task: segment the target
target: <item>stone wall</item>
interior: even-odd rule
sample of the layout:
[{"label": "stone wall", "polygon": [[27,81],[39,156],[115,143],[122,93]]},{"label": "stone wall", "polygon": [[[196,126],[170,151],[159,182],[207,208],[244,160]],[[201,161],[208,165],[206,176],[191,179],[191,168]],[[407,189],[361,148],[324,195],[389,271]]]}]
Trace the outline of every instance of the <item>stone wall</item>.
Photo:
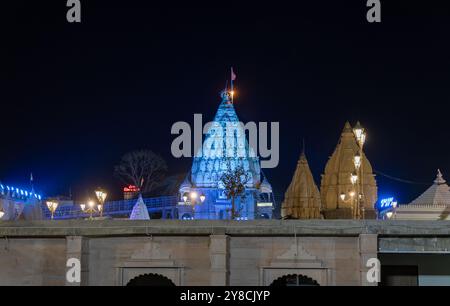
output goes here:
[{"label": "stone wall", "polygon": [[366,285],[367,259],[377,257],[379,238],[389,242],[389,248],[401,247],[408,248],[407,241],[413,237],[421,237],[430,248],[435,245],[436,237],[450,237],[450,223],[443,221],[414,223],[400,221],[396,223],[379,221],[328,221],[272,220],[239,222],[155,220],[145,221],[80,221],[3,222],[0,225],[0,285],[73,285],[66,282],[66,259],[77,258],[81,261],[81,282],[74,285],[126,285],[133,278],[146,274],[157,274],[167,277],[176,285],[206,286],[211,285],[269,285],[278,278],[292,274],[300,274],[311,278],[321,285]]}]

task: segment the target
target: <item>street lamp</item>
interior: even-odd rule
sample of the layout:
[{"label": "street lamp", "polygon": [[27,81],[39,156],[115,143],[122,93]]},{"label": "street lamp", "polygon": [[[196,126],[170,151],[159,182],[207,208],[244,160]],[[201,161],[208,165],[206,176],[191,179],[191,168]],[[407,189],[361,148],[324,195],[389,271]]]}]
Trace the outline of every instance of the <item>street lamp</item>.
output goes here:
[{"label": "street lamp", "polygon": [[364,204],[364,187],[363,180],[364,176],[363,157],[363,148],[366,138],[366,133],[365,129],[361,125],[359,121],[358,121],[353,129],[354,134],[358,145],[358,152],[354,158],[354,162],[355,168],[359,177],[357,188],[358,192],[357,203],[357,217],[360,218],[360,217],[365,218],[364,211],[365,213]]},{"label": "street lamp", "polygon": [[206,197],[203,193],[199,193],[195,191],[190,191],[192,192],[185,192],[182,197],[183,201],[185,205],[191,205],[194,212],[195,208],[196,203],[197,204],[201,204],[205,201]]},{"label": "street lamp", "polygon": [[348,192],[349,199],[348,197],[347,199],[347,194],[343,192],[340,194],[340,198],[343,203],[350,203],[352,211],[352,215],[353,215],[354,207],[354,200],[355,192],[352,190]]},{"label": "street lamp", "polygon": [[350,176],[350,178],[352,185],[355,185],[358,180],[358,175],[356,173],[352,173]]},{"label": "street lamp", "polygon": [[58,206],[58,203],[55,201],[47,201],[46,204],[48,208],[51,213],[51,218],[53,221],[54,217],[54,214]]},{"label": "street lamp", "polygon": [[96,206],[94,201],[90,200],[88,200],[87,205],[85,204],[80,204],[80,207],[83,212],[88,213],[90,214],[89,220],[93,220],[93,214],[98,212],[101,214],[103,210],[103,206],[99,204]]},{"label": "street lamp", "polygon": [[361,160],[361,155],[360,155],[357,153],[354,157],[353,161],[354,160],[355,169],[358,170],[359,170],[359,167],[360,169],[362,158]]},{"label": "street lamp", "polygon": [[197,204],[198,200],[202,203],[205,201],[206,197],[202,192],[200,195],[195,191],[191,191],[190,193],[186,192],[183,194],[182,198],[184,203],[186,204],[190,204],[194,205]]},{"label": "street lamp", "polygon": [[100,216],[102,216],[103,212],[103,206],[105,202],[107,195],[107,193],[100,188],[98,188],[95,192],[96,195],[99,202],[98,209],[99,213],[100,211]]}]

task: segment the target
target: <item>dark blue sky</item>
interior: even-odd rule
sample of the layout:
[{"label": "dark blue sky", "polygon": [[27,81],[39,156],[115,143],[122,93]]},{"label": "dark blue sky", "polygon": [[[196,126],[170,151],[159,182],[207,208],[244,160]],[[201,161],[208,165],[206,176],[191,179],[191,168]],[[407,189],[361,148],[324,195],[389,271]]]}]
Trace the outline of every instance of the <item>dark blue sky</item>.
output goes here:
[{"label": "dark blue sky", "polygon": [[[332,154],[346,120],[360,120],[368,130],[366,152],[374,168],[390,175],[418,182],[432,182],[438,167],[450,178],[449,112],[450,50],[448,35],[450,28],[450,11],[440,2],[382,1],[382,24],[369,24],[365,18],[367,9],[364,0],[340,1],[300,1],[271,3],[235,1],[201,3],[195,2],[112,1],[82,0],[82,24],[66,23],[66,0],[55,1],[16,1],[6,18],[6,35],[1,46],[6,69],[2,68],[1,113],[2,144],[0,148],[0,179],[11,184],[27,186],[29,173],[33,172],[37,187],[45,194],[67,193],[70,187],[76,197],[84,197],[87,191],[101,184],[120,197],[120,184],[112,177],[113,167],[126,151],[147,147],[165,156],[171,173],[187,172],[191,163],[190,159],[176,160],[170,155],[171,125],[178,120],[193,122],[193,113],[202,113],[206,119],[212,119],[219,102],[218,92],[223,88],[231,66],[235,67],[237,92],[236,109],[241,121],[280,121],[280,166],[266,172],[277,194],[283,194],[291,178],[305,137],[307,156],[318,185],[327,159]],[[406,203],[429,186],[406,184],[377,176],[380,196],[392,194]]]}]

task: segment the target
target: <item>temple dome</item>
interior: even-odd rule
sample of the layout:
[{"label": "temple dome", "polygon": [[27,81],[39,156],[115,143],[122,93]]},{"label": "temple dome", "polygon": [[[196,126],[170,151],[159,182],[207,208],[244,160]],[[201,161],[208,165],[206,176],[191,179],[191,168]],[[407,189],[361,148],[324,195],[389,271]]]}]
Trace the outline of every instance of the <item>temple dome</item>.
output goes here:
[{"label": "temple dome", "polygon": [[420,206],[431,205],[445,205],[450,206],[450,192],[449,187],[443,177],[439,169],[437,171],[437,176],[435,180],[433,185],[429,187],[426,191],[417,198],[408,205],[416,205]]},{"label": "temple dome", "polygon": [[321,203],[319,190],[315,183],[306,158],[305,154],[302,154],[298,161],[296,169],[291,182],[285,194],[284,200],[282,204],[281,213],[282,217],[289,217],[301,219],[312,219],[321,218],[320,210],[321,208]]}]

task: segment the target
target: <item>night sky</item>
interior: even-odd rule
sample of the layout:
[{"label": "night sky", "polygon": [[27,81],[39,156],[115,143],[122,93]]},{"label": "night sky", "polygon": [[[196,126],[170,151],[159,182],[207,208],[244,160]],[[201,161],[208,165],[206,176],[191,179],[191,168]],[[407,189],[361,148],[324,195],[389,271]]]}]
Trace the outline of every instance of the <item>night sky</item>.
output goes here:
[{"label": "night sky", "polygon": [[30,171],[34,174],[36,189],[47,195],[68,194],[70,189],[76,198],[81,198],[98,186],[103,186],[119,199],[121,184],[113,176],[113,167],[128,150],[147,148],[161,154],[168,162],[170,174],[188,172],[192,159],[176,159],[171,156],[170,146],[174,136],[170,134],[170,125],[179,120],[193,123],[193,113],[202,113],[207,121],[212,119],[220,101],[219,92],[224,86],[232,65],[237,75],[235,108],[241,121],[280,121],[280,163],[277,168],[265,171],[277,195],[283,195],[290,181],[305,138],[307,156],[318,186],[328,157],[332,154],[346,119],[353,124],[358,120],[368,129],[365,151],[375,170],[418,184],[407,184],[378,175],[379,196],[394,195],[404,204],[425,190],[435,177],[438,167],[450,181],[450,133],[448,104],[450,100],[450,10],[438,1],[382,1],[382,22],[374,25],[366,21],[366,0],[338,1],[275,1],[271,3],[243,1],[175,2],[82,0],[82,24],[71,24],[66,21],[66,0],[52,1],[16,1],[5,13],[1,49],[7,52],[2,57],[1,116],[0,181],[27,188]]}]

